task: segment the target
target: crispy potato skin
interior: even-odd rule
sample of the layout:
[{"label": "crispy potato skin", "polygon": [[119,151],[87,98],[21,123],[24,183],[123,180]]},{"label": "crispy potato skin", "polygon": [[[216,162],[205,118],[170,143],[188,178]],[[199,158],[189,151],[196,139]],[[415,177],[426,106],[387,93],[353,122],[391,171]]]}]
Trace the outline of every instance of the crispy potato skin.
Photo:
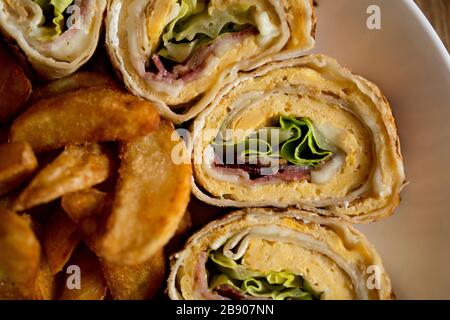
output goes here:
[{"label": "crispy potato skin", "polygon": [[159,114],[152,103],[123,92],[109,88],[88,88],[52,97],[38,102],[22,114],[13,122],[10,132],[10,141],[27,141],[35,152],[49,151],[71,144],[79,144],[89,142],[113,141],[117,140],[128,141],[134,138],[148,134],[157,129],[159,124]]},{"label": "crispy potato skin", "polygon": [[25,142],[13,142],[0,145],[0,196],[12,190],[17,187],[32,175],[38,167],[38,162],[31,147]]},{"label": "crispy potato skin", "polygon": [[172,151],[183,142],[178,139],[173,140],[174,131],[173,126],[163,122],[158,130],[152,134],[123,143],[121,153],[121,163],[113,206],[102,235],[99,240],[99,255],[110,262],[120,263],[130,265],[142,263],[149,259],[170,240],[175,233],[179,224],[183,217],[190,197],[191,176],[192,172],[190,163],[175,164],[172,158]]},{"label": "crispy potato skin", "polygon": [[34,284],[39,270],[41,247],[31,225],[31,220],[26,216],[21,216],[13,212],[0,207],[0,285],[0,299],[30,298],[33,293]]},{"label": "crispy potato skin", "polygon": [[78,146],[69,146],[63,151],[61,155],[39,172],[36,176],[14,202],[13,209],[17,211],[22,211],[38,205],[50,202],[62,196],[67,193],[73,192],[89,188],[106,180],[110,175],[114,166],[109,154],[103,148],[97,144],[89,144]]},{"label": "crispy potato skin", "polygon": [[43,237],[43,248],[46,255],[50,271],[53,275],[61,271],[69,260],[73,252],[81,241],[81,236],[78,230],[78,226],[72,221],[62,209],[58,207],[45,225]]},{"label": "crispy potato skin", "polygon": [[60,297],[61,300],[101,300],[105,299],[107,292],[107,287],[100,266],[98,259],[94,253],[82,246],[70,262],[70,265],[74,265],[80,267],[81,285],[81,289],[68,289],[67,283],[69,275],[65,279],[62,293]]},{"label": "crispy potato skin", "polygon": [[21,68],[0,43],[0,45],[0,102],[0,123],[2,123],[9,120],[19,112],[24,104],[30,96],[32,88],[31,83]]},{"label": "crispy potato skin", "polygon": [[164,280],[165,270],[165,258],[164,251],[161,249],[148,260],[140,264],[129,266],[111,263],[105,260],[101,260],[102,270],[112,296],[115,300],[141,300],[150,299],[154,296]]}]

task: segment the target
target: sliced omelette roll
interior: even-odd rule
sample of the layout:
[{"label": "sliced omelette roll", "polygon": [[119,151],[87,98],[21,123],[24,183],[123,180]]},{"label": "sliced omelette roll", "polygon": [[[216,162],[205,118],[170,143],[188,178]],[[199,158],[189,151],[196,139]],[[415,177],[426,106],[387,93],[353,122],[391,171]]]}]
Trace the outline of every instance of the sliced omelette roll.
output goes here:
[{"label": "sliced omelette roll", "polygon": [[405,179],[399,140],[394,119],[389,104],[380,91],[375,85],[343,68],[334,59],[321,55],[313,55],[267,65],[251,73],[247,73],[224,89],[204,112],[197,117],[193,129],[192,140],[194,171],[194,193],[200,200],[218,206],[243,207],[281,207],[296,206],[313,210],[325,215],[344,216],[351,218],[354,223],[369,222],[391,214],[399,202],[399,194]]},{"label": "sliced omelette roll", "polygon": [[176,123],[184,122],[196,116],[216,94],[224,82],[234,78],[239,70],[250,69],[274,59],[297,56],[314,46],[315,19],[312,0],[112,0],[108,8],[106,42],[109,54],[113,64],[130,91],[139,96],[159,102],[162,115]]},{"label": "sliced omelette roll", "polygon": [[7,38],[19,46],[39,75],[46,79],[55,79],[70,75],[88,61],[96,49],[107,3],[107,0],[0,0],[0,29]]},{"label": "sliced omelette roll", "polygon": [[168,281],[168,294],[171,299],[182,300],[206,299],[211,300],[249,300],[262,299],[285,300],[330,300],[343,299],[380,300],[393,298],[390,280],[384,269],[379,255],[366,238],[349,224],[338,218],[325,218],[309,212],[297,210],[275,211],[268,209],[246,209],[231,214],[220,220],[212,222],[192,236],[183,250],[173,256],[171,271]]}]

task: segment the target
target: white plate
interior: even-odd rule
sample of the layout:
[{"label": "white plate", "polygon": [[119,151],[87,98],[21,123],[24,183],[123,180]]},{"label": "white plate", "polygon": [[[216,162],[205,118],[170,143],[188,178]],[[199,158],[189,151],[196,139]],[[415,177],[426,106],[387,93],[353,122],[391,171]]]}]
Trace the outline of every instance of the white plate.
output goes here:
[{"label": "white plate", "polygon": [[[402,194],[402,203],[393,216],[368,226],[358,226],[378,249],[392,280],[397,299],[450,299],[450,56],[427,20],[412,0],[318,0],[318,23],[317,46],[314,52],[326,53],[334,57],[342,64],[379,85],[390,101],[398,124],[407,176],[410,183]],[[381,30],[368,30],[366,23],[369,16],[366,12],[369,5],[378,5],[381,10]]]}]

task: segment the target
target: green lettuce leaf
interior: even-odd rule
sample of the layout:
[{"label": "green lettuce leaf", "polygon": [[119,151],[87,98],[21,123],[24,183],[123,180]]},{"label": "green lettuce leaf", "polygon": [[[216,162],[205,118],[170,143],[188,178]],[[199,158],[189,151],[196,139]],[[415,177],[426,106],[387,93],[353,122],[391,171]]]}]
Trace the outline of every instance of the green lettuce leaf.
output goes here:
[{"label": "green lettuce leaf", "polygon": [[[61,35],[64,28],[64,13],[69,6],[73,3],[73,0],[32,0],[40,6],[44,14],[45,20],[46,18],[43,35],[45,39],[50,40]],[[50,22],[51,20],[52,24],[50,27]]]},{"label": "green lettuce leaf", "polygon": [[[254,24],[253,19],[247,15],[247,8],[241,6],[245,11],[236,10],[235,7],[230,7],[223,11],[213,10],[204,11],[189,18],[181,22],[179,26],[179,32],[174,32],[173,35],[174,39],[179,42],[184,40],[193,41],[197,35],[202,34],[207,36],[212,39],[216,39],[224,30],[229,31],[239,31],[239,26],[243,26],[247,24]],[[236,29],[231,26],[227,26],[230,24],[236,26]]]},{"label": "green lettuce leaf", "polygon": [[319,146],[314,134],[314,128],[311,120],[305,118],[297,119],[287,116],[280,116],[280,122],[281,128],[285,130],[291,130],[295,133],[293,137],[284,143],[280,151],[280,156],[289,162],[296,165],[315,166],[319,165],[323,161],[330,157],[333,153],[324,149]]},{"label": "green lettuce leaf", "polygon": [[252,25],[256,26],[253,16],[249,14],[250,6],[243,4],[235,4],[230,6],[225,10],[217,10],[212,7],[207,7],[205,0],[181,0],[179,4],[180,8],[177,17],[169,23],[162,36],[162,43],[160,48],[158,54],[170,60],[180,63],[186,60],[195,52],[200,48],[217,39],[221,34],[240,31],[247,25]]},{"label": "green lettuce leaf", "polygon": [[209,287],[213,290],[223,285],[229,285],[247,295],[263,298],[270,298],[276,300],[294,299],[297,300],[307,300],[320,299],[320,294],[314,291],[308,283],[300,276],[284,271],[265,274],[257,271],[248,270],[237,262],[227,257],[219,250],[209,252],[209,264],[208,273],[210,276]]},{"label": "green lettuce leaf", "polygon": [[234,159],[232,153],[242,159],[248,160],[254,157],[278,158],[283,159],[292,164],[302,166],[316,166],[329,158],[333,153],[320,147],[315,136],[313,124],[308,118],[301,118],[297,119],[289,116],[281,116],[279,120],[280,127],[266,127],[259,129],[243,140],[236,143],[222,140],[219,136],[212,144],[218,157],[225,159]]}]

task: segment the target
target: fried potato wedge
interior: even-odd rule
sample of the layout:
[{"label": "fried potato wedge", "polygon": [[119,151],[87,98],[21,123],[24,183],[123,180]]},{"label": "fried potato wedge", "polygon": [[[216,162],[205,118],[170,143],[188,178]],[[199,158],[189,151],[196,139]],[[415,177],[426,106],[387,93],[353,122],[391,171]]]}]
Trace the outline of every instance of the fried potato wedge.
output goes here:
[{"label": "fried potato wedge", "polygon": [[106,75],[93,72],[78,72],[67,77],[56,80],[35,89],[32,94],[28,102],[29,105],[35,104],[39,101],[80,89],[96,87],[102,88],[106,87],[119,89],[119,87],[116,81]]},{"label": "fried potato wedge", "polygon": [[74,222],[78,224],[83,220],[90,217],[99,215],[103,210],[106,203],[110,197],[107,193],[100,191],[96,189],[90,188],[82,191],[70,193],[63,196],[61,200],[61,205],[64,210],[67,214]]},{"label": "fried potato wedge", "polygon": [[48,261],[49,268],[52,274],[55,274],[61,271],[69,260],[73,252],[77,247],[81,240],[81,236],[77,224],[72,221],[62,209],[58,207],[49,219],[45,225],[43,235],[43,248]]},{"label": "fried potato wedge", "polygon": [[27,141],[35,152],[46,151],[59,148],[70,144],[79,144],[87,142],[96,142],[122,140],[127,141],[136,137],[145,135],[157,129],[159,124],[159,115],[157,110],[151,102],[143,100],[130,94],[109,88],[91,88],[79,90],[40,101],[23,113],[13,122],[10,132],[10,141]]},{"label": "fried potato wedge", "polygon": [[20,66],[19,66],[15,60],[6,50],[1,44],[0,47],[0,104],[0,123],[2,123],[9,120],[19,112],[24,104],[30,96],[32,88],[31,83]]},{"label": "fried potato wedge", "polygon": [[27,216],[22,216],[0,207],[0,296],[7,298],[11,295],[15,295],[23,297],[27,297],[31,296],[40,264],[40,258],[41,248],[38,240],[32,228],[31,219]]},{"label": "fried potato wedge", "polygon": [[57,287],[57,283],[56,279],[54,275],[51,270],[47,259],[44,254],[41,258],[41,263],[37,275],[33,292],[31,298],[35,300],[52,300],[56,298]]},{"label": "fried potato wedge", "polygon": [[110,211],[112,199],[111,195],[94,189],[89,189],[68,194],[63,196],[61,200],[61,206],[67,214],[78,226],[84,241],[93,252],[98,252],[97,243],[98,236],[102,220],[106,214]]},{"label": "fried potato wedge", "polygon": [[157,292],[164,280],[165,270],[165,260],[164,250],[161,250],[154,255],[148,260],[140,264],[129,266],[119,264],[111,263],[105,260],[101,260],[101,264],[104,276],[113,299],[118,300],[140,300],[151,299]]},{"label": "fried potato wedge", "polygon": [[121,155],[121,165],[111,212],[103,229],[103,233],[99,239],[99,255],[110,262],[120,263],[130,265],[142,263],[149,259],[168,242],[175,232],[185,212],[190,196],[191,166],[184,161],[174,162],[172,158],[172,152],[175,147],[185,146],[179,138],[173,139],[176,135],[172,125],[165,122],[162,122],[159,130],[151,134],[122,144]]},{"label": "fried potato wedge", "polygon": [[[70,265],[75,267],[74,273],[68,272],[60,298],[62,300],[103,300],[106,296],[107,292],[107,288],[97,256],[91,251],[84,247],[81,247],[80,249],[69,263]],[[80,279],[80,287],[77,288],[76,283],[76,279],[79,275]],[[75,284],[75,288],[71,286]]]},{"label": "fried potato wedge", "polygon": [[106,180],[112,172],[114,166],[113,161],[107,151],[98,144],[88,144],[77,146],[67,146],[63,152],[52,162],[39,172],[25,189],[14,202],[13,207],[14,211],[22,211],[38,205],[50,202],[62,196],[67,193],[73,192],[89,188]]},{"label": "fried potato wedge", "polygon": [[0,196],[16,188],[32,175],[38,167],[38,162],[31,147],[25,142],[13,142],[0,145]]}]

